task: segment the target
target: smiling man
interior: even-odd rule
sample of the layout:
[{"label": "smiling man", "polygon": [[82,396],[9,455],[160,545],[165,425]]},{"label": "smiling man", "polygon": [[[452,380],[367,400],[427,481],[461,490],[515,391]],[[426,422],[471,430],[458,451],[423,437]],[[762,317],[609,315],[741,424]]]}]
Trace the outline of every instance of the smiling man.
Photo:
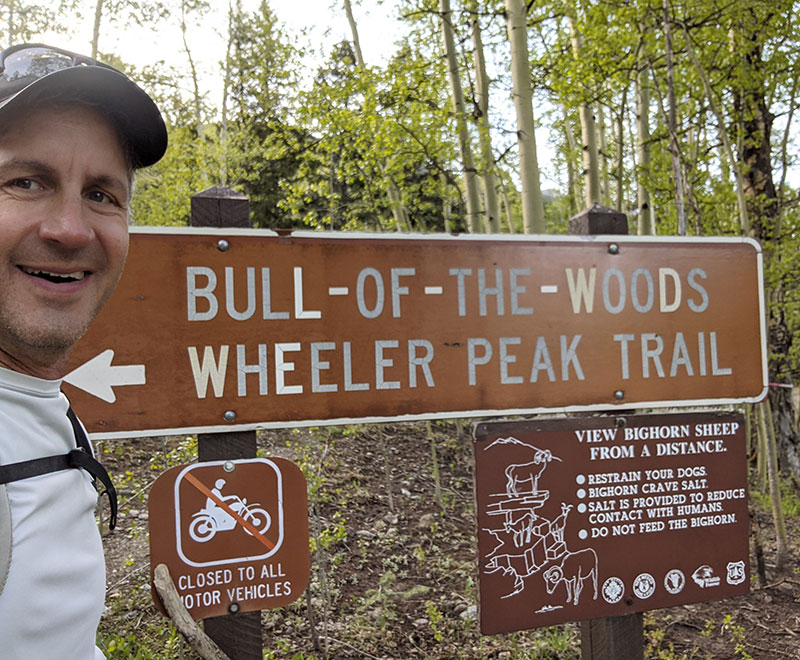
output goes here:
[{"label": "smiling man", "polygon": [[167,147],[166,129],[159,111],[148,95],[121,73],[89,58],[39,44],[25,44],[0,52],[0,650],[0,655],[9,660],[90,660],[104,657],[95,646],[96,629],[104,605],[105,575],[101,541],[93,515],[97,496],[92,483],[96,477],[112,488],[104,471],[92,457],[86,436],[60,389],[73,348],[116,287],[128,251],[128,221],[133,171],[158,161]]}]

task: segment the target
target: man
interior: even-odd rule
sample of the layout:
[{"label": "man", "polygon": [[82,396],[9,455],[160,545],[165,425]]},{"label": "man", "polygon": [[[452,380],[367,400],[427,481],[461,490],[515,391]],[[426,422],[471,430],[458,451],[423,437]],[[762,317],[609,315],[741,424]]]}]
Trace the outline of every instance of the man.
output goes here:
[{"label": "man", "polygon": [[0,562],[0,656],[7,660],[90,660],[104,657],[95,646],[96,628],[103,609],[105,578],[102,544],[93,515],[97,497],[91,476],[108,477],[88,454],[76,449],[86,438],[60,389],[73,347],[116,287],[128,250],[128,219],[133,171],[158,161],[166,149],[167,137],[163,119],[151,98],[124,75],[89,58],[42,45],[26,44],[0,52],[0,478]]}]

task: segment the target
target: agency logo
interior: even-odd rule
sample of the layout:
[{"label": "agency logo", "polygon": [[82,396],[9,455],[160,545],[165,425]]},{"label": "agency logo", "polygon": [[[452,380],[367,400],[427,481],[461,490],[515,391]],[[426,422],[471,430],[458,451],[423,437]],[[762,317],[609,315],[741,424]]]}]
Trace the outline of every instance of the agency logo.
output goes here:
[{"label": "agency logo", "polygon": [[678,569],[671,569],[666,575],[664,579],[664,585],[666,590],[671,594],[675,595],[681,592],[685,585],[686,581],[684,573]]},{"label": "agency logo", "polygon": [[708,565],[701,565],[692,573],[692,580],[702,588],[715,587],[720,585],[720,577],[714,575],[713,569]]},{"label": "agency logo", "polygon": [[654,593],[656,582],[653,576],[648,573],[641,573],[634,579],[633,588],[634,594],[641,599],[647,599]]},{"label": "agency logo", "polygon": [[614,604],[620,601],[624,594],[624,584],[620,578],[616,577],[610,577],[604,582],[601,590],[604,600],[610,604]]},{"label": "agency logo", "polygon": [[746,580],[745,561],[738,561],[736,562],[729,562],[727,565],[727,575],[726,580],[729,585],[737,585],[742,583]]}]

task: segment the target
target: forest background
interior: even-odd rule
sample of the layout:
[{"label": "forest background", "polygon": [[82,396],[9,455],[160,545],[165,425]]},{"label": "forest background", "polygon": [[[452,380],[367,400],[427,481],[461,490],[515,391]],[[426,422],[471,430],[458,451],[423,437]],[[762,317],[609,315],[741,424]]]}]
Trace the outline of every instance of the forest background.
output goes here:
[{"label": "forest background", "polygon": [[[798,195],[800,132],[795,128],[800,76],[800,31],[795,0],[539,0],[400,0],[364,3],[331,0],[328,16],[308,16],[309,26],[346,17],[349,37],[320,50],[318,34],[288,32],[267,1],[151,0],[0,0],[0,45],[63,36],[86,39],[82,49],[122,69],[152,93],[167,117],[171,144],[165,159],[137,178],[132,217],[138,225],[187,225],[192,195],[215,184],[230,186],[248,195],[255,227],[427,232],[434,231],[567,233],[569,218],[596,203],[627,213],[632,233],[668,235],[748,235],[761,241],[765,257],[770,382],[790,386],[800,374],[800,343],[792,341],[800,324],[798,301]],[[800,484],[800,448],[790,388],[773,386],[768,396],[783,470]],[[176,35],[161,61],[140,64],[103,49],[130,28]],[[359,14],[382,14],[384,48],[380,63],[366,61],[360,44]],[[224,47],[217,63],[207,69],[209,39],[196,39],[211,28]]]},{"label": "forest background", "polygon": [[[140,225],[188,225],[191,196],[215,184],[229,186],[249,196],[254,226],[332,230],[567,233],[569,218],[596,203],[628,214],[630,232],[643,235],[750,236],[761,242],[764,253],[771,388],[760,420],[775,433],[779,466],[796,491],[800,483],[800,442],[790,388],[800,373],[798,260],[800,256],[800,137],[795,118],[800,100],[800,2],[793,0],[443,0],[330,0],[329,15],[308,16],[308,24],[347,19],[347,37],[320,47],[318,32],[297,33],[281,23],[267,0],[0,0],[0,46],[32,40],[69,44],[123,70],[153,95],[167,119],[171,145],[163,161],[137,176],[132,217]],[[118,48],[120,34],[133,29],[175,34],[161,61],[139,60]],[[368,30],[359,19],[369,13],[387,15],[396,29],[377,37],[385,42],[380,60],[366,60],[359,35]],[[211,26],[224,47],[210,68],[202,36]]]}]

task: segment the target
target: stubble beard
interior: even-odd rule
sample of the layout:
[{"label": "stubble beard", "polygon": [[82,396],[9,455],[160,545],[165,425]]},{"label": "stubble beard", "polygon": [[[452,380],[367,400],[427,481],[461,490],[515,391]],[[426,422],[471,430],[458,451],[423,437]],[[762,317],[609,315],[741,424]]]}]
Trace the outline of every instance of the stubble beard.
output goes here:
[{"label": "stubble beard", "polygon": [[54,307],[51,312],[52,322],[37,323],[19,314],[0,314],[0,350],[20,365],[30,365],[58,371],[65,375],[73,348],[86,333],[90,325],[110,296],[110,292],[99,303],[83,322],[70,321],[64,324],[58,324],[59,310]]},{"label": "stubble beard", "polygon": [[16,324],[0,321],[0,334],[2,341],[1,347],[6,354],[13,358],[21,364],[29,364],[45,367],[51,367],[67,361],[74,346],[85,333],[88,328],[88,323],[81,327],[68,331],[60,332],[46,331],[42,328],[19,328]]}]

